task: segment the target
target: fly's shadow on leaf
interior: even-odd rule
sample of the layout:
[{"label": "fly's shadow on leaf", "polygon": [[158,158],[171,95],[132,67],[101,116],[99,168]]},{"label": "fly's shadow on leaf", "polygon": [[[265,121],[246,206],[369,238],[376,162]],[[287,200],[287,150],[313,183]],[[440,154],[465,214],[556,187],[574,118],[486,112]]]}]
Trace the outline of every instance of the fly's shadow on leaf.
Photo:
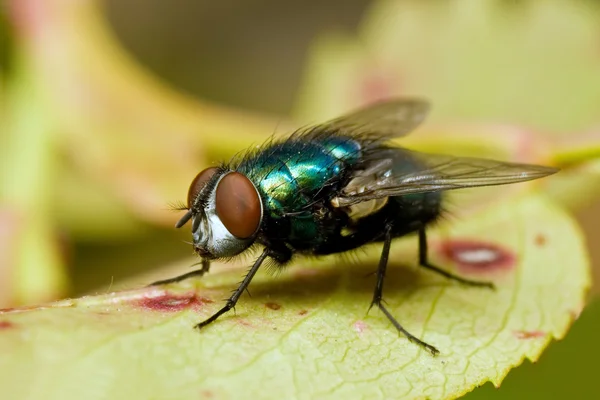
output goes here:
[{"label": "fly's shadow on leaf", "polygon": [[[249,288],[252,297],[255,301],[263,298],[278,299],[289,298],[300,303],[305,296],[316,297],[326,297],[336,290],[337,286],[344,285],[349,291],[359,295],[372,295],[376,281],[376,274],[378,265],[376,259],[370,258],[364,261],[348,260],[344,259],[331,260],[331,265],[323,268],[315,267],[305,268],[301,260],[289,268],[286,274],[267,280],[258,279],[252,282]],[[415,266],[408,263],[390,260],[387,269],[385,284],[385,291],[399,292],[416,287],[422,284],[420,274],[428,272],[417,270]],[[380,245],[375,246],[379,249]],[[244,301],[244,297],[240,301]]]}]

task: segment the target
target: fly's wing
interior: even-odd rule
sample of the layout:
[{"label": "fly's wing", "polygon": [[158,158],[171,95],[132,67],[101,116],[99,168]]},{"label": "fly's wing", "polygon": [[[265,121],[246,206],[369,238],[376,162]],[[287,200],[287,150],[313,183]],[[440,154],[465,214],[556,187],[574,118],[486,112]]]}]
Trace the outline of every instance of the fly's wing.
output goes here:
[{"label": "fly's wing", "polygon": [[370,137],[380,139],[404,136],[417,127],[425,118],[429,110],[429,106],[427,102],[419,99],[406,98],[378,102],[355,111],[343,116],[318,125],[316,132],[325,132],[338,131],[349,136],[356,137],[363,139]]},{"label": "fly's wing", "polygon": [[487,159],[473,158],[421,153],[399,148],[393,149],[389,148],[373,154],[362,169],[354,174],[349,183],[332,202],[336,206],[343,207],[369,200],[378,198],[436,191],[485,186],[501,185],[538,179],[557,172],[556,168],[529,164],[511,163]]}]

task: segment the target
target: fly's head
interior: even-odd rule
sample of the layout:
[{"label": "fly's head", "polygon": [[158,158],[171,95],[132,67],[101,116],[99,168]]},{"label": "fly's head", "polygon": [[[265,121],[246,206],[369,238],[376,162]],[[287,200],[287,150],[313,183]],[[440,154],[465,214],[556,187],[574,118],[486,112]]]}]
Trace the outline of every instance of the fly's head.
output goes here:
[{"label": "fly's head", "polygon": [[222,168],[210,167],[200,172],[191,183],[188,193],[187,205],[188,209],[187,213],[177,222],[176,227],[180,228],[191,219],[193,242],[195,252],[204,258],[209,259],[232,257],[247,249],[254,241],[261,224],[263,213],[262,201],[256,188],[250,179],[242,173],[231,171]]}]

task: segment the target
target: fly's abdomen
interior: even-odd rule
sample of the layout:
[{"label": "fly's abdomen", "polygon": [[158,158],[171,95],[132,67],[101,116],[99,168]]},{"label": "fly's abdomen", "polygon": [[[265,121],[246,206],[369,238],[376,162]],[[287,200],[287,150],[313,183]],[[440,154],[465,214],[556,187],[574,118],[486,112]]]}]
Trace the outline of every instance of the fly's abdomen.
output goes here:
[{"label": "fly's abdomen", "polygon": [[[433,191],[429,192],[414,193],[390,198],[398,207],[398,213],[395,217],[401,221],[418,221],[427,222],[437,218],[440,212],[442,197],[442,192],[438,191]],[[413,153],[399,148],[396,148],[388,150],[382,154],[393,160],[393,165],[391,169],[391,174],[395,176],[404,176],[421,171],[427,171],[427,167],[423,165],[423,161],[414,157]]]},{"label": "fly's abdomen", "polygon": [[420,221],[424,223],[428,222],[437,218],[440,213],[442,197],[442,192],[429,192],[427,193],[411,194],[402,196],[392,197],[390,200],[394,202],[398,207],[396,217],[397,220],[404,221]]}]

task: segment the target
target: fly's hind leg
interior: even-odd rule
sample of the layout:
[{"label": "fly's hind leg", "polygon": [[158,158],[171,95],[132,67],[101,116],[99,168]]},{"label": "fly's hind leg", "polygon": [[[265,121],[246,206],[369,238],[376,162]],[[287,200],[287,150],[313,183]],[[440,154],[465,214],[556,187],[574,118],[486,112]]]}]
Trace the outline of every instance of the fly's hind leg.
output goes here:
[{"label": "fly's hind leg", "polygon": [[[202,258],[201,265],[202,265],[200,269],[196,270],[180,275],[176,277],[158,281],[152,283],[147,286],[157,286],[162,285],[179,282],[190,278],[198,276],[202,276],[208,272],[210,268],[210,261]],[[196,265],[198,264],[193,264]]]},{"label": "fly's hind leg", "polygon": [[385,276],[392,238],[391,229],[391,225],[387,225],[385,232],[385,238],[377,272],[377,281],[371,304],[369,308],[370,310],[373,306],[377,306],[400,333],[407,337],[410,341],[429,351],[433,355],[439,354],[439,350],[435,347],[421,340],[406,330],[391,314],[383,304],[383,300],[382,295]]},{"label": "fly's hind leg", "polygon": [[439,274],[449,279],[454,280],[463,284],[471,286],[482,287],[487,287],[493,289],[495,288],[494,284],[490,282],[475,281],[463,278],[459,276],[455,275],[436,266],[432,264],[428,261],[428,251],[426,234],[425,227],[421,227],[418,232],[419,240],[419,265]]}]

